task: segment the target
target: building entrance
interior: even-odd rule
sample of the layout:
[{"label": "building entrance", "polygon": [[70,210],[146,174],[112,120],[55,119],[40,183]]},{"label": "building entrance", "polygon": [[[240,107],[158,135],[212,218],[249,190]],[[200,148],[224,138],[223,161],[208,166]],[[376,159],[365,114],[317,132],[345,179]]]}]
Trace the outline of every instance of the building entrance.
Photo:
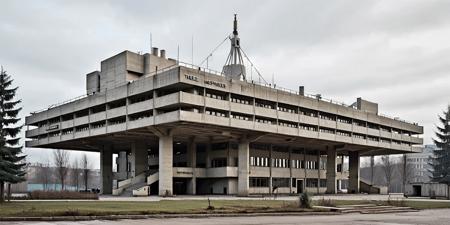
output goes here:
[{"label": "building entrance", "polygon": [[297,181],[296,179],[297,193],[303,193],[304,191],[303,186],[304,188],[304,181],[300,179],[298,179]]}]

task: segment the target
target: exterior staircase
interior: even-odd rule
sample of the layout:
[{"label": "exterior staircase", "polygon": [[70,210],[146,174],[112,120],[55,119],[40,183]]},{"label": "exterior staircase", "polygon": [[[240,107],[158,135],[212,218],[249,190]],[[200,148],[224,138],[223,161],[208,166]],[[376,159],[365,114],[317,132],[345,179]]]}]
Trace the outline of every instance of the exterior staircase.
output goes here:
[{"label": "exterior staircase", "polygon": [[388,190],[389,189],[385,186],[379,186],[373,185],[369,182],[362,179],[360,179],[360,191],[364,193],[373,194],[387,194]]},{"label": "exterior staircase", "polygon": [[150,174],[147,178],[147,185],[150,185],[154,183],[159,180],[159,172],[157,171],[155,172]]},{"label": "exterior staircase", "polygon": [[118,196],[128,197],[137,196],[148,196],[150,192],[150,185],[158,181],[159,179],[159,173],[156,169],[156,171],[152,171],[149,173],[143,173],[138,175],[138,176],[131,178],[118,182],[117,188],[113,189],[113,195]]},{"label": "exterior staircase", "polygon": [[124,189],[120,196],[126,197],[130,197],[134,196],[133,193],[133,191],[141,188],[147,185],[145,181],[143,182],[136,183]]},{"label": "exterior staircase", "polygon": [[145,181],[146,175],[145,173],[142,173],[137,176],[124,180],[117,182],[117,187],[114,188],[112,194],[115,196],[121,196],[124,191],[125,190],[132,186],[139,185],[137,184],[141,184],[145,185]]}]

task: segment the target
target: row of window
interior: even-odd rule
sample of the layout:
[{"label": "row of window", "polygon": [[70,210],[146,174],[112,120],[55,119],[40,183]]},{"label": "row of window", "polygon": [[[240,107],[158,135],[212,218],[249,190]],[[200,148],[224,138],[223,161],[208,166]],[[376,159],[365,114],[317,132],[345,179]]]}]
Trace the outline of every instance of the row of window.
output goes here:
[{"label": "row of window", "polygon": [[[318,113],[317,111],[286,104],[273,102],[261,99],[255,99],[255,106],[274,109],[276,109],[280,111],[292,113],[300,113],[308,116],[319,117],[323,119],[337,121],[344,123],[350,124],[352,123],[356,125],[380,130],[390,132],[401,134],[403,132],[398,129],[363,121],[340,116],[323,112]],[[63,115],[59,117],[52,118],[45,122],[38,123],[38,126],[43,126],[48,124],[57,123],[61,121],[73,119],[74,115],[78,117],[89,115],[89,109],[81,110],[72,114]],[[126,105],[126,99],[121,99],[113,102],[110,102],[103,105],[92,107],[92,112],[96,112],[105,111],[107,107],[111,109],[121,107]],[[139,95],[129,97],[129,103],[132,104],[152,99],[153,97],[153,90]],[[253,98],[234,94],[231,94],[230,101],[243,104],[252,104]],[[223,93],[206,90],[206,97],[223,100],[227,99],[228,93]],[[168,93],[160,92],[164,95]],[[409,133],[407,130],[405,133]]]},{"label": "row of window", "polygon": [[[89,109],[85,109],[69,114],[62,115],[61,117],[56,117],[52,118],[47,121],[43,121],[38,123],[38,127],[42,127],[47,125],[49,124],[53,124],[65,121],[72,120],[72,119],[87,116],[91,113],[92,114],[103,112],[107,110],[107,108],[112,109],[124,106],[126,105],[126,99],[121,99],[123,100],[119,100],[105,104],[97,106],[95,106]],[[140,102],[151,99],[151,95],[147,94],[143,95],[141,95],[131,98],[130,96],[130,104],[134,104]]]},{"label": "row of window", "polygon": [[[66,135],[71,134],[75,131],[76,132],[82,132],[87,131],[90,129],[96,129],[100,128],[105,127],[107,122],[110,126],[115,125],[121,124],[126,122],[126,118],[123,116],[124,117],[119,117],[107,120],[107,121],[94,122],[94,123],[78,126],[74,128],[69,128],[61,130],[62,131],[51,132],[47,135],[50,137],[53,137],[61,135]],[[152,113],[148,112],[144,112],[146,113],[142,113],[134,114],[129,116],[131,122],[132,121],[133,121],[150,117]],[[43,135],[38,138],[44,138],[47,136]]]},{"label": "row of window", "polygon": [[[269,163],[270,159],[266,157],[250,157],[250,166],[263,167],[270,167]],[[319,164],[321,170],[325,170],[326,168],[326,158],[320,158],[320,162],[318,165],[317,161],[306,161],[306,169],[315,170],[317,170]],[[289,160],[287,159],[282,159],[274,158],[273,157],[272,162],[273,167],[278,168],[289,168]],[[299,169],[305,169],[305,164],[303,160],[291,160],[291,162],[292,168]]]},{"label": "row of window", "polygon": [[[269,187],[269,177],[250,177],[249,180],[249,186],[252,187]],[[325,188],[327,180],[325,179],[307,178],[306,181],[305,186],[308,188],[316,188],[318,187]],[[290,185],[290,178],[272,178],[272,187],[274,188],[289,187]],[[292,186],[296,188],[296,178],[292,178]]]},{"label": "row of window", "polygon": [[[310,109],[300,108],[300,110],[296,110],[296,109],[287,105],[281,104],[280,103],[275,107],[276,103],[270,103],[267,101],[255,99],[255,106],[260,107],[272,109],[277,109],[278,111],[287,112],[291,113],[296,114],[300,112],[300,114],[309,116],[314,117],[318,117],[322,119],[341,122],[341,123],[352,124],[352,118],[343,117],[327,113],[322,112],[320,114]],[[353,120],[353,124],[359,126],[366,127],[374,129],[377,129],[388,132],[401,133],[401,131],[397,129],[384,126],[372,123],[359,120]],[[251,105],[251,100],[246,99],[237,97],[236,95],[232,95],[229,101],[242,104]],[[226,100],[226,95],[215,94],[207,92],[206,96],[212,98],[223,100]]]}]

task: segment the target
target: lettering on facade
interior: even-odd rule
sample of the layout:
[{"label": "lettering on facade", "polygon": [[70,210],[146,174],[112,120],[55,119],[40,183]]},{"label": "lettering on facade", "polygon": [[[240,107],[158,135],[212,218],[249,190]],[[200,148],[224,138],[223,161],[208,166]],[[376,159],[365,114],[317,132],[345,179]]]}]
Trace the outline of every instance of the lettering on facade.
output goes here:
[{"label": "lettering on facade", "polygon": [[193,172],[185,171],[177,171],[177,174],[193,174]]},{"label": "lettering on facade", "polygon": [[192,81],[198,82],[198,77],[196,76],[185,74],[185,78]]},{"label": "lettering on facade", "polygon": [[204,83],[210,85],[216,86],[217,87],[224,88],[227,86],[223,83],[222,83],[215,81],[209,80],[205,80]]},{"label": "lettering on facade", "polygon": [[59,125],[52,125],[48,127],[47,130],[47,131],[54,130],[59,128]]}]

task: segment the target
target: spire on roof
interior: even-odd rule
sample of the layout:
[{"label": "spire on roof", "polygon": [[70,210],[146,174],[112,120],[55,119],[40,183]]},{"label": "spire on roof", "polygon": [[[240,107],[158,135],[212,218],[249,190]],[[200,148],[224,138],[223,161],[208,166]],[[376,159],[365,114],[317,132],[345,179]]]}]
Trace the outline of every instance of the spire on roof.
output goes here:
[{"label": "spire on roof", "polygon": [[231,46],[230,52],[228,56],[224,67],[222,72],[224,73],[226,77],[233,79],[239,79],[242,77],[243,81],[244,80],[246,79],[245,74],[245,68],[244,64],[241,50],[240,45],[240,38],[238,37],[237,22],[237,16],[235,13],[234,17],[233,30],[233,34],[230,36]]}]

